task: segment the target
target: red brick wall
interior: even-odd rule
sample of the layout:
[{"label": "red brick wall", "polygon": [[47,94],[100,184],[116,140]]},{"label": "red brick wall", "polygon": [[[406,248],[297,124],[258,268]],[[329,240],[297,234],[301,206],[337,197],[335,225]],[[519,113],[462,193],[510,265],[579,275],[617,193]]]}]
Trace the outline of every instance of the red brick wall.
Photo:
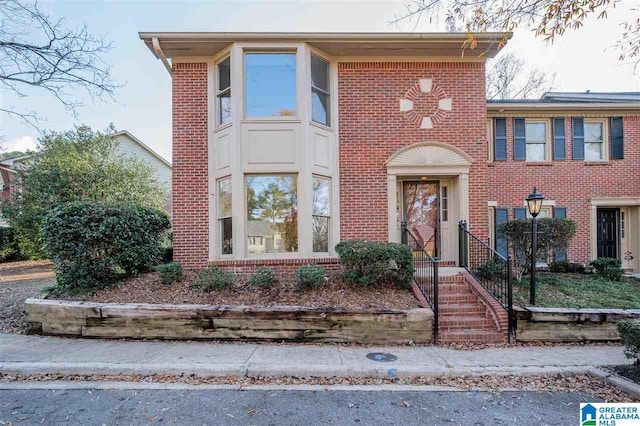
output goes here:
[{"label": "red brick wall", "polygon": [[207,63],[175,63],[173,67],[172,81],[173,113],[173,158],[172,193],[174,248],[174,259],[183,263],[185,267],[205,267],[208,260],[208,126],[207,87]]},{"label": "red brick wall", "polygon": [[[384,162],[399,149],[418,142],[440,142],[456,146],[471,156],[474,161],[470,171],[470,223],[474,233],[485,238],[487,233],[487,170],[486,117],[484,63],[341,63],[338,70],[339,104],[339,167],[340,177],[341,239],[367,239],[383,241],[388,239],[387,200],[387,177]],[[410,122],[399,110],[399,99],[422,78],[432,78],[435,85],[453,99],[453,107],[443,120],[436,123],[433,129],[420,129],[418,124]],[[420,101],[414,104],[417,113],[431,113],[434,107]]]},{"label": "red brick wall", "polygon": [[556,200],[556,207],[567,207],[567,217],[577,222],[577,234],[572,241],[568,253],[569,260],[584,262],[590,261],[590,214],[592,197],[605,197],[638,196],[640,192],[640,116],[623,117],[624,137],[624,160],[611,160],[606,163],[586,163],[581,160],[572,160],[572,147],[571,116],[565,116],[566,160],[532,164],[513,160],[513,139],[512,120],[507,118],[507,157],[508,161],[497,161],[489,167],[489,199],[497,201],[498,207],[509,207],[509,218],[513,220],[513,207],[522,207],[524,200],[535,185],[547,200]]},{"label": "red brick wall", "polygon": [[255,271],[258,267],[266,267],[274,269],[277,274],[288,275],[295,275],[301,265],[315,264],[319,265],[329,272],[336,272],[340,270],[340,264],[338,258],[310,258],[308,259],[260,259],[238,260],[220,260],[212,262],[212,264],[219,266],[221,269],[239,274],[249,275]]}]

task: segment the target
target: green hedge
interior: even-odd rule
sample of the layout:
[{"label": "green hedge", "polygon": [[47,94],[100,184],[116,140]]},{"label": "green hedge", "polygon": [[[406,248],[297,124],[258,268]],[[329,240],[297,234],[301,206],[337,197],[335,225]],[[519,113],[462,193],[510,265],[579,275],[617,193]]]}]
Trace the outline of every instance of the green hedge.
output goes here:
[{"label": "green hedge", "polygon": [[168,285],[177,282],[181,281],[183,277],[183,270],[181,262],[169,262],[169,263],[158,265],[156,269],[160,277],[162,283]]},{"label": "green hedge", "polygon": [[351,240],[336,244],[336,250],[344,270],[342,277],[346,283],[359,286],[368,286],[380,283],[390,283],[402,288],[410,287],[413,276],[413,261],[411,249],[407,245],[395,243],[377,242],[361,240]]},{"label": "green hedge", "polygon": [[640,319],[629,319],[625,320],[617,321],[617,328],[621,338],[621,342],[625,348],[625,354],[629,359],[634,359],[636,364],[640,363]]},{"label": "green hedge", "polygon": [[591,262],[591,265],[595,270],[598,275],[606,279],[613,281],[620,281],[623,275],[623,271],[621,267],[622,263],[621,263],[620,259],[614,258],[597,258]]},{"label": "green hedge", "polygon": [[53,261],[57,276],[57,286],[59,291],[69,293],[93,291],[107,286],[122,277],[148,271],[159,263],[161,256],[160,240],[171,225],[167,214],[159,210],[127,204],[112,204],[85,202],[74,202],[57,207],[45,217],[42,229],[47,254]]},{"label": "green hedge", "polygon": [[321,287],[325,282],[326,270],[318,265],[312,264],[300,266],[297,272],[297,281],[296,290],[301,291]]},{"label": "green hedge", "polygon": [[20,260],[20,253],[17,238],[13,228],[5,227],[0,227],[0,262],[4,262],[16,260]]}]

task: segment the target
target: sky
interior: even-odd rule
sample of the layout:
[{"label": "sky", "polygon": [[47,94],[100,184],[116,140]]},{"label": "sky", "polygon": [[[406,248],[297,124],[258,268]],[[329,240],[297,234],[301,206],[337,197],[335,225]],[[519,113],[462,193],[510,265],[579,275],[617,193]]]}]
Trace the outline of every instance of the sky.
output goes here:
[{"label": "sky", "polygon": [[[165,158],[171,160],[171,84],[169,74],[138,37],[139,31],[355,31],[386,32],[411,31],[445,31],[444,19],[432,21],[423,18],[417,27],[411,21],[397,26],[390,23],[394,16],[403,12],[407,0],[394,0],[260,1],[94,1],[40,0],[40,8],[55,17],[64,18],[68,26],[77,28],[85,23],[93,34],[106,36],[113,44],[113,50],[104,58],[111,66],[112,77],[123,86],[118,90],[115,102],[95,103],[87,98],[76,119],[68,114],[55,98],[36,90],[30,90],[27,97],[19,98],[3,89],[0,93],[0,105],[26,111],[34,110],[47,119],[41,127],[61,132],[83,123],[102,130],[111,122],[120,130],[126,129]],[[528,64],[550,73],[556,73],[556,91],[640,91],[640,74],[634,74],[631,66],[621,63],[614,45],[622,31],[620,23],[638,14],[632,8],[640,7],[640,0],[622,0],[605,20],[589,19],[581,29],[568,32],[552,44],[535,37],[531,30],[523,27],[517,30],[502,53],[513,51],[526,60]],[[35,149],[38,132],[16,118],[0,114],[0,133],[6,150]]]}]

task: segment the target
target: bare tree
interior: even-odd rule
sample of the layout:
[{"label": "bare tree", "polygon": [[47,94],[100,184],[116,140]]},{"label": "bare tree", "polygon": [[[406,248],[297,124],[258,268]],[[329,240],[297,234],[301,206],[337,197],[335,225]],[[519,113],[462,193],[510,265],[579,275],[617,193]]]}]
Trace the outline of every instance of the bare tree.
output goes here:
[{"label": "bare tree", "polygon": [[549,74],[537,68],[528,69],[524,60],[516,56],[511,52],[500,56],[494,60],[487,71],[486,78],[486,90],[488,99],[510,99],[519,98],[524,99],[540,97],[543,93],[554,89],[556,73]]},{"label": "bare tree", "polygon": [[[438,16],[443,9],[448,28],[461,28],[468,33],[467,47],[476,47],[472,32],[505,31],[512,31],[521,26],[533,27],[537,36],[543,37],[546,41],[553,41],[556,37],[561,36],[568,30],[581,28],[588,17],[595,16],[599,19],[606,19],[608,11],[615,7],[619,0],[534,0],[528,1],[512,0],[408,0],[404,12],[395,16],[391,23],[398,24],[405,21],[413,22],[416,27],[422,16],[427,15],[431,20]],[[640,60],[640,18],[636,12],[631,21],[622,24],[623,31],[616,45],[621,50],[620,59],[633,61],[636,71]]]},{"label": "bare tree", "polygon": [[[76,29],[65,27],[63,19],[55,20],[41,10],[36,3],[28,3],[22,0],[0,0],[0,85],[22,98],[27,96],[27,88],[37,88],[48,92],[61,102],[68,112],[76,116],[78,107],[82,106],[84,96],[89,96],[93,101],[112,99],[118,86],[112,81],[109,66],[103,61],[103,55],[111,49],[111,43],[90,34],[86,26]],[[42,119],[36,111],[19,111],[12,107],[1,105],[0,112],[20,118],[35,128]]]}]

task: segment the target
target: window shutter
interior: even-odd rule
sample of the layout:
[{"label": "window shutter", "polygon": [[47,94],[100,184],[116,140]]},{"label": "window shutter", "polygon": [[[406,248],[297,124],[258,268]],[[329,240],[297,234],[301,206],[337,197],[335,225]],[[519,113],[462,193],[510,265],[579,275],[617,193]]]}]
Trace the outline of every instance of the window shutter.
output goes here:
[{"label": "window shutter", "polygon": [[496,233],[495,237],[496,245],[496,251],[502,255],[506,258],[508,254],[508,246],[506,238],[502,237],[498,237],[498,227],[500,224],[508,221],[508,208],[495,208],[495,227]]},{"label": "window shutter", "polygon": [[494,118],[494,156],[495,160],[507,160],[507,137],[506,122],[506,118]]},{"label": "window shutter", "polygon": [[514,208],[514,218],[517,219],[526,219],[526,208]]},{"label": "window shutter", "polygon": [[[555,207],[554,210],[555,218],[562,219],[566,219],[566,207]],[[558,250],[555,254],[555,260],[558,261],[565,261],[567,260],[566,251],[564,250]]]},{"label": "window shutter", "polygon": [[513,121],[514,145],[514,160],[526,160],[526,139],[525,118],[514,118]]},{"label": "window shutter", "polygon": [[553,152],[554,160],[566,160],[565,147],[565,122],[564,118],[553,118]]},{"label": "window shutter", "polygon": [[582,117],[572,117],[572,134],[573,138],[572,145],[572,158],[575,160],[584,160],[584,121]]},{"label": "window shutter", "polygon": [[610,117],[610,133],[611,155],[611,159],[624,159],[624,152],[623,129],[623,122],[622,117]]}]

